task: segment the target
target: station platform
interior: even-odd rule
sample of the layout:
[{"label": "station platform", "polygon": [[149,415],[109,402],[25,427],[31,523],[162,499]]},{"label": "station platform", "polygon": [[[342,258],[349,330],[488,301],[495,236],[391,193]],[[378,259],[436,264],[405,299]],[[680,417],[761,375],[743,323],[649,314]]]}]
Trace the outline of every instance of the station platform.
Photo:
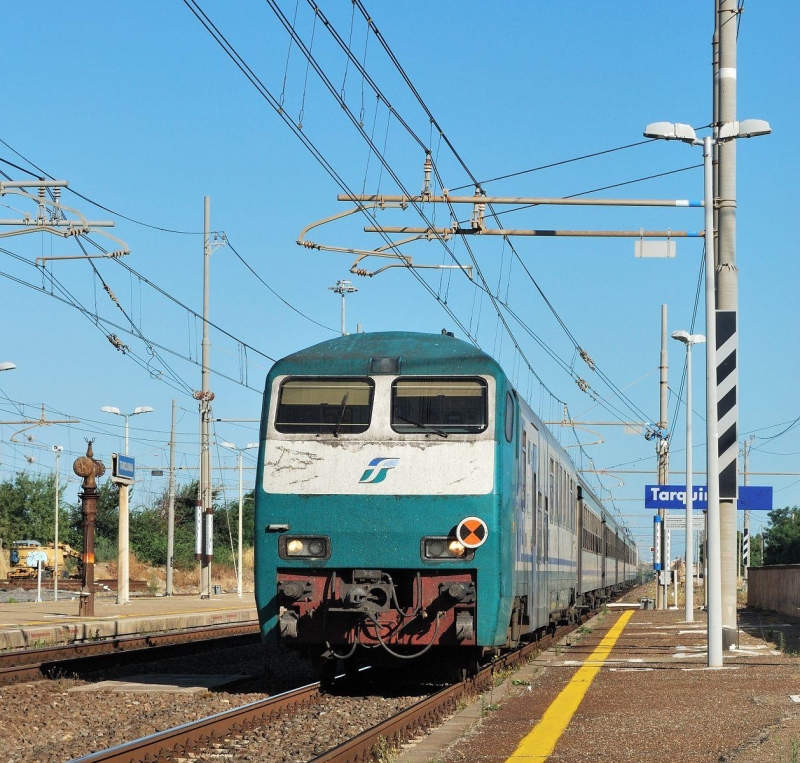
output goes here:
[{"label": "station platform", "polygon": [[696,611],[694,623],[686,623],[682,610],[647,610],[621,607],[610,608],[545,652],[417,744],[404,750],[396,763],[464,763],[499,763],[503,761],[569,763],[581,761],[714,763],[737,761],[756,763],[797,759],[797,741],[800,735],[800,657],[786,646],[789,631],[799,631],[797,622],[787,623],[779,616],[741,609],[738,647],[724,653],[722,669],[707,669],[705,613]]},{"label": "station platform", "polygon": [[112,638],[140,634],[161,633],[188,628],[253,621],[258,620],[253,593],[245,593],[241,599],[235,593],[214,595],[202,600],[199,595],[161,596],[131,596],[129,604],[117,604],[115,594],[95,596],[94,617],[78,617],[78,599],[70,597],[56,602],[16,602],[0,603],[0,650],[31,648]]}]

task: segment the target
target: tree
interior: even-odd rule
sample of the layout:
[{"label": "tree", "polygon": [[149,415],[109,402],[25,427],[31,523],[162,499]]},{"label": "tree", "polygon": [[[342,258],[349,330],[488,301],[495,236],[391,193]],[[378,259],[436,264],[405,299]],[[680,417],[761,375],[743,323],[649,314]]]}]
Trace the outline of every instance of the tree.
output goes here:
[{"label": "tree", "polygon": [[[131,512],[130,523],[131,546],[139,559],[161,567],[167,564],[167,542],[169,497],[168,490],[164,490],[152,506],[139,508]],[[195,564],[195,509],[198,492],[198,481],[177,487],[174,505],[175,521],[175,529],[173,553],[173,567],[187,568]]]},{"label": "tree", "polygon": [[[54,478],[46,475],[31,475],[24,473],[18,473],[13,480],[0,483],[0,535],[6,544],[21,539],[35,539],[42,543],[52,542],[54,537],[55,503],[55,489]],[[65,517],[60,516],[60,527],[63,534],[62,539],[66,539],[69,531]],[[62,496],[65,489],[65,485],[58,487]],[[60,515],[65,507],[60,505]]]},{"label": "tree", "polygon": [[759,567],[763,565],[763,553],[764,541],[762,532],[750,537],[750,567]]},{"label": "tree", "polygon": [[770,511],[768,515],[769,525],[764,532],[764,564],[768,565],[781,564],[800,564],[800,508],[795,506]]}]

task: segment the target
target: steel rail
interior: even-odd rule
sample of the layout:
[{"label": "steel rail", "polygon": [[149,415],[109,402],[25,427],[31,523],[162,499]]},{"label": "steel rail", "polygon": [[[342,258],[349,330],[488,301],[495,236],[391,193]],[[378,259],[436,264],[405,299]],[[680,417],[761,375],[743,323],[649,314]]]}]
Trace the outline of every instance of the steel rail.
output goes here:
[{"label": "steel rail", "polygon": [[[360,763],[380,759],[381,740],[397,746],[411,737],[417,730],[428,729],[441,723],[443,718],[453,713],[460,698],[475,695],[490,688],[497,672],[526,661],[576,629],[594,613],[582,615],[577,622],[563,626],[515,651],[502,656],[471,678],[445,688],[342,744],[312,759],[308,763]],[[321,696],[320,685],[316,683],[227,711],[73,760],[67,763],[138,763],[184,756],[197,751],[235,732],[248,729],[268,721],[272,716],[318,700]]]},{"label": "steel rail", "polygon": [[492,686],[496,672],[524,662],[579,627],[580,623],[560,627],[552,634],[501,657],[470,679],[446,688],[419,702],[407,709],[338,746],[313,759],[308,763],[360,763],[364,761],[380,759],[381,740],[396,748],[409,739],[418,731],[424,731],[439,724],[455,710],[459,699],[486,691]]},{"label": "steel rail", "polygon": [[243,622],[209,626],[202,626],[156,634],[142,634],[117,637],[103,640],[12,651],[0,654],[0,686],[22,681],[42,679],[55,668],[69,666],[74,669],[81,661],[112,656],[116,658],[124,654],[140,656],[144,654],[156,657],[158,651],[193,644],[203,646],[210,641],[218,646],[221,640],[255,638],[260,634],[257,620]]},{"label": "steel rail", "polygon": [[194,751],[204,746],[205,740],[214,741],[236,730],[243,730],[268,721],[272,716],[320,700],[319,684],[315,683],[248,704],[117,746],[74,759],[68,763],[138,763],[145,760],[157,760],[171,753]]},{"label": "steel rail", "polygon": [[[245,730],[267,722],[275,715],[318,701],[321,696],[319,683],[315,683],[263,700],[258,701],[82,757],[68,763],[135,763],[180,757],[196,752],[233,733]],[[479,672],[475,677],[447,687],[383,722],[313,759],[313,763],[354,763],[377,758],[376,750],[380,739],[390,740],[394,744],[398,744],[420,729],[428,729],[441,723],[444,718],[453,713],[460,698],[477,694],[490,688],[497,671],[527,660],[533,653],[537,653],[576,628],[578,623],[558,629],[553,635],[547,636],[499,659]]]}]

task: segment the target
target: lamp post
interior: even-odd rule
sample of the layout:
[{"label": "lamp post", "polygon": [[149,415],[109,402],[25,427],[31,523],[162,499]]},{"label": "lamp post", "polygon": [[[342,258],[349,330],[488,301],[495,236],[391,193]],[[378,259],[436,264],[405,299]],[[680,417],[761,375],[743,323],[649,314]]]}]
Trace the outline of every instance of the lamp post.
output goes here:
[{"label": "lamp post", "polygon": [[[129,485],[120,483],[118,550],[117,595],[117,604],[129,604]],[[129,434],[129,418],[135,415],[152,412],[154,408],[147,406],[136,407],[132,413],[121,413],[117,407],[109,406],[101,406],[101,411],[125,417],[125,455],[128,456]]]},{"label": "lamp post", "polygon": [[352,285],[352,282],[348,280],[338,280],[334,286],[328,287],[329,290],[341,295],[342,299],[341,310],[341,332],[342,336],[346,335],[345,316],[345,295],[348,293],[354,293],[358,291],[358,289]]},{"label": "lamp post", "polygon": [[694,577],[693,566],[694,551],[693,546],[693,489],[692,476],[693,472],[692,455],[692,380],[691,349],[693,345],[705,342],[705,336],[698,334],[690,334],[686,331],[680,330],[672,333],[672,338],[686,344],[687,391],[686,396],[686,497],[686,563],[685,618],[686,622],[693,622],[693,581]]},{"label": "lamp post", "polygon": [[12,370],[16,368],[16,365],[12,362],[0,362],[0,371]]},{"label": "lamp post", "polygon": [[243,526],[243,464],[242,455],[245,450],[257,448],[260,443],[249,443],[243,448],[239,448],[234,444],[228,441],[219,443],[221,446],[234,451],[238,452],[238,469],[239,475],[238,498],[238,552],[237,573],[237,594],[240,599],[243,594],[242,590],[243,586],[242,556],[243,552],[242,546]]},{"label": "lamp post", "polygon": [[722,667],[722,588],[718,437],[718,425],[716,359],[715,263],[713,215],[714,207],[712,161],[713,145],[739,138],[747,138],[771,133],[771,129],[767,121],[753,119],[721,124],[715,137],[697,138],[693,128],[687,124],[665,122],[651,123],[644,130],[644,137],[668,140],[678,140],[703,149],[704,166],[705,315],[708,350],[706,354],[706,402],[707,476],[707,558],[708,576],[707,615],[708,667]]},{"label": "lamp post", "polygon": [[59,465],[60,455],[64,448],[59,445],[55,445],[51,447],[55,454],[55,513],[54,536],[54,558],[53,587],[54,601],[58,601],[58,593],[59,557],[58,553],[59,543],[59,514],[60,508],[59,504],[60,482],[60,474]]}]

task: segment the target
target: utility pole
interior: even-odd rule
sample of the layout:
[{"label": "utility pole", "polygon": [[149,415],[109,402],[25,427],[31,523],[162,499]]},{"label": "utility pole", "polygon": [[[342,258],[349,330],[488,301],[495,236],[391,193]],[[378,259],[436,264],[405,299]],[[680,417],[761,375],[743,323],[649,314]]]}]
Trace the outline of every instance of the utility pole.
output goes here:
[{"label": "utility pole", "polygon": [[210,371],[209,307],[210,303],[210,260],[212,252],[226,243],[225,234],[215,232],[212,237],[210,221],[210,197],[206,196],[204,200],[203,330],[201,368],[201,390],[194,392],[193,397],[199,402],[201,447],[200,456],[200,479],[199,494],[196,509],[196,542],[195,547],[196,557],[200,562],[200,596],[204,599],[211,596],[211,559],[213,555],[213,512],[211,475],[210,424],[212,413],[211,404],[215,396],[209,387]]},{"label": "utility pole", "polygon": [[[718,237],[716,271],[716,320],[718,325],[716,347],[709,346],[709,352],[716,350],[716,383],[718,387],[718,421],[719,475],[709,475],[707,480],[720,479],[720,532],[721,584],[723,643],[726,648],[735,642],[737,625],[737,521],[736,516],[738,440],[738,371],[737,367],[738,295],[738,274],[736,260],[736,209],[737,203],[736,166],[737,140],[716,143],[717,155],[717,180],[714,196],[718,210]],[[737,24],[739,9],[736,0],[715,0],[716,8],[715,30],[719,48],[714,70],[714,138],[718,137],[720,126],[737,121]]]},{"label": "utility pole", "polygon": [[175,453],[176,439],[175,435],[176,423],[176,400],[172,399],[172,406],[171,428],[170,443],[169,486],[168,516],[166,584],[165,593],[168,597],[173,595],[173,568],[174,546],[175,473]]},{"label": "utility pole", "polygon": [[341,306],[341,332],[342,336],[346,336],[345,309],[345,295],[348,293],[354,293],[358,291],[358,289],[352,285],[352,282],[348,280],[338,280],[334,286],[328,287],[329,290],[341,295],[342,299]]},{"label": "utility pole", "polygon": [[200,558],[200,596],[204,599],[211,596],[211,542],[213,538],[213,526],[210,451],[210,430],[209,426],[210,404],[214,397],[209,388],[210,362],[209,319],[210,287],[210,259],[212,252],[210,229],[210,199],[207,195],[204,200],[203,328],[201,378],[201,392],[195,394],[199,402],[201,429],[200,478],[200,500],[198,508],[200,515],[196,528],[200,536],[199,552]]},{"label": "utility pole", "polygon": [[[660,380],[659,384],[660,400],[659,421],[657,427],[656,444],[658,464],[658,485],[668,485],[669,445],[667,430],[668,374],[667,325],[667,304],[661,304],[661,344],[659,368],[660,372]],[[663,573],[657,583],[657,600],[656,605],[658,609],[666,609],[668,596],[667,591],[667,584],[662,585],[662,579],[666,581],[666,574],[669,569],[669,560],[667,556],[667,549],[666,510],[662,508],[658,510],[662,530],[660,534],[660,550],[661,564]]]}]

